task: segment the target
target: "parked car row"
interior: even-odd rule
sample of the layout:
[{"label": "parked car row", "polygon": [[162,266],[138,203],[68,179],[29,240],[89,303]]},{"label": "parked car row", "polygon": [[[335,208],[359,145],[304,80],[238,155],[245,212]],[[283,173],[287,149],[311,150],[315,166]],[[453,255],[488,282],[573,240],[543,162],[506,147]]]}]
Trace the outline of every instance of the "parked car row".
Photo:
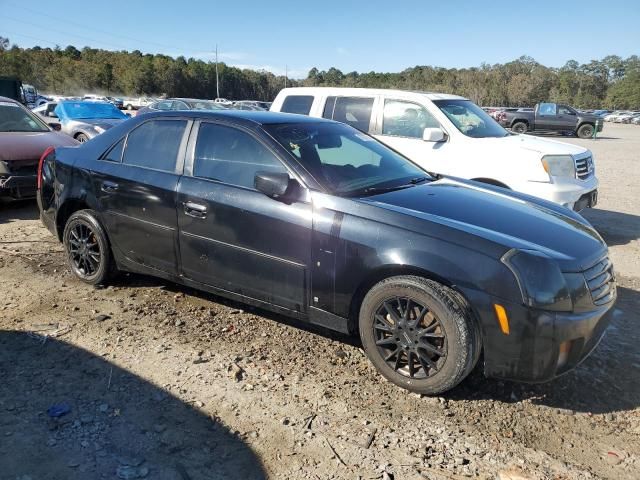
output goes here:
[{"label": "parked car row", "polygon": [[[36,192],[42,220],[63,244],[70,269],[77,278],[89,284],[104,284],[117,269],[154,275],[347,333],[359,333],[365,352],[382,376],[399,386],[419,393],[438,394],[454,387],[470,373],[482,354],[486,376],[525,381],[547,381],[579,364],[597,344],[608,324],[616,297],[616,281],[605,243],[578,211],[596,204],[598,183],[591,151],[580,147],[508,132],[470,100],[459,96],[387,90],[327,88],[282,89],[270,111],[239,111],[260,106],[240,101],[233,113],[224,102],[182,98],[157,100],[132,119],[104,100],[62,100],[42,106],[37,115],[10,98],[0,101],[0,191],[16,198]],[[165,111],[158,102],[169,102]]]},{"label": "parked car row", "polygon": [[608,122],[630,124],[628,123],[636,124],[640,124],[640,111],[615,111],[608,114],[603,119]]}]

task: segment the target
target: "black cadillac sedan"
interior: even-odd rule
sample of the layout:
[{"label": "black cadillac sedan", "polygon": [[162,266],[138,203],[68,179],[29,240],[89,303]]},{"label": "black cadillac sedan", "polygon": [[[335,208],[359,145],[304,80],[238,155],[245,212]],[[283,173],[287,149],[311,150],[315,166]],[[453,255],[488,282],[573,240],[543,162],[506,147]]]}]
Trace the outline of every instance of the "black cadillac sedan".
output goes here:
[{"label": "black cadillac sedan", "polygon": [[546,381],[576,366],[595,347],[606,328],[616,296],[615,278],[605,242],[581,216],[554,204],[508,190],[456,179],[435,179],[412,162],[366,134],[342,124],[303,116],[263,112],[224,111],[156,112],[123,123],[78,148],[50,148],[41,158],[38,200],[43,222],[64,243],[70,268],[79,279],[90,284],[101,284],[119,270],[153,275],[344,332],[359,335],[367,355],[384,378],[415,392],[434,394],[449,390],[470,374],[483,350],[484,372],[489,376],[525,381]]}]

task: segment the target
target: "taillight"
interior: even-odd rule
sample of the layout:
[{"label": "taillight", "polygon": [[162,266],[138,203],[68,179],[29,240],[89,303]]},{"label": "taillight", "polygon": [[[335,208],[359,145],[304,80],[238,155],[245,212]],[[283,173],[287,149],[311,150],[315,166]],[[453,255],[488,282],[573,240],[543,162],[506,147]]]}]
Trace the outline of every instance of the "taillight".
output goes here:
[{"label": "taillight", "polygon": [[40,190],[42,185],[42,172],[44,161],[47,156],[55,151],[55,149],[53,146],[49,146],[44,152],[40,158],[38,165],[37,174],[37,189]]}]

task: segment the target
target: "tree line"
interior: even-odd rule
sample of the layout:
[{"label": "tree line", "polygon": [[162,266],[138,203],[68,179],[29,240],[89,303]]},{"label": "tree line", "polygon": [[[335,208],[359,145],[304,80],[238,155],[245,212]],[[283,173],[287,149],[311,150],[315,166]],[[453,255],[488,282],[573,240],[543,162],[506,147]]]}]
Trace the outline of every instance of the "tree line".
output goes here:
[{"label": "tree line", "polygon": [[[312,68],[304,80],[292,80],[269,72],[235,68],[222,62],[218,63],[220,95],[232,99],[272,100],[283,86],[327,86],[389,88],[432,91],[462,95],[483,106],[531,106],[541,101],[552,101],[569,104],[581,108],[640,109],[640,57],[634,55],[624,59],[614,54],[582,65],[571,59],[561,68],[548,68],[526,55],[508,63],[458,69],[427,66],[416,66],[397,73],[344,73],[334,67],[325,71]],[[50,48],[21,48],[0,36],[0,75],[18,77],[25,83],[35,85],[40,91],[65,95],[77,95],[87,92],[129,96],[148,95],[154,96],[216,98],[216,63],[181,56],[176,58],[161,54],[144,54],[139,51],[112,51],[85,47],[80,50],[73,46]]]}]

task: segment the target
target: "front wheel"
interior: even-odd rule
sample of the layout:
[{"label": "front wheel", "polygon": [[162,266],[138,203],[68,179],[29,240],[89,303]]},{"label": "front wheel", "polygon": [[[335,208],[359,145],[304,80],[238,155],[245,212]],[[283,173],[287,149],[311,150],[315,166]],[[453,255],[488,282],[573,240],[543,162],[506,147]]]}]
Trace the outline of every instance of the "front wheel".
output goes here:
[{"label": "front wheel", "polygon": [[381,281],[370,290],[362,302],[359,318],[359,329],[365,352],[378,371],[388,380],[401,387],[417,393],[433,395],[442,393],[456,386],[470,373],[478,359],[481,346],[478,326],[455,292],[436,282],[416,276],[397,276]]},{"label": "front wheel", "polygon": [[112,257],[106,234],[92,210],[81,210],[72,214],[66,224],[63,235],[63,241],[69,266],[76,277],[86,283],[94,285],[103,284],[114,270]]},{"label": "front wheel", "polygon": [[89,139],[87,135],[83,133],[81,133],[76,136],[76,140],[81,143],[84,143],[88,141]]},{"label": "front wheel", "polygon": [[594,128],[593,125],[589,124],[584,124],[579,127],[579,128],[577,132],[578,137],[584,139],[593,137],[594,132]]},{"label": "front wheel", "polygon": [[512,125],[511,130],[515,133],[519,134],[523,134],[527,132],[528,128],[527,124],[524,122],[517,122]]}]

